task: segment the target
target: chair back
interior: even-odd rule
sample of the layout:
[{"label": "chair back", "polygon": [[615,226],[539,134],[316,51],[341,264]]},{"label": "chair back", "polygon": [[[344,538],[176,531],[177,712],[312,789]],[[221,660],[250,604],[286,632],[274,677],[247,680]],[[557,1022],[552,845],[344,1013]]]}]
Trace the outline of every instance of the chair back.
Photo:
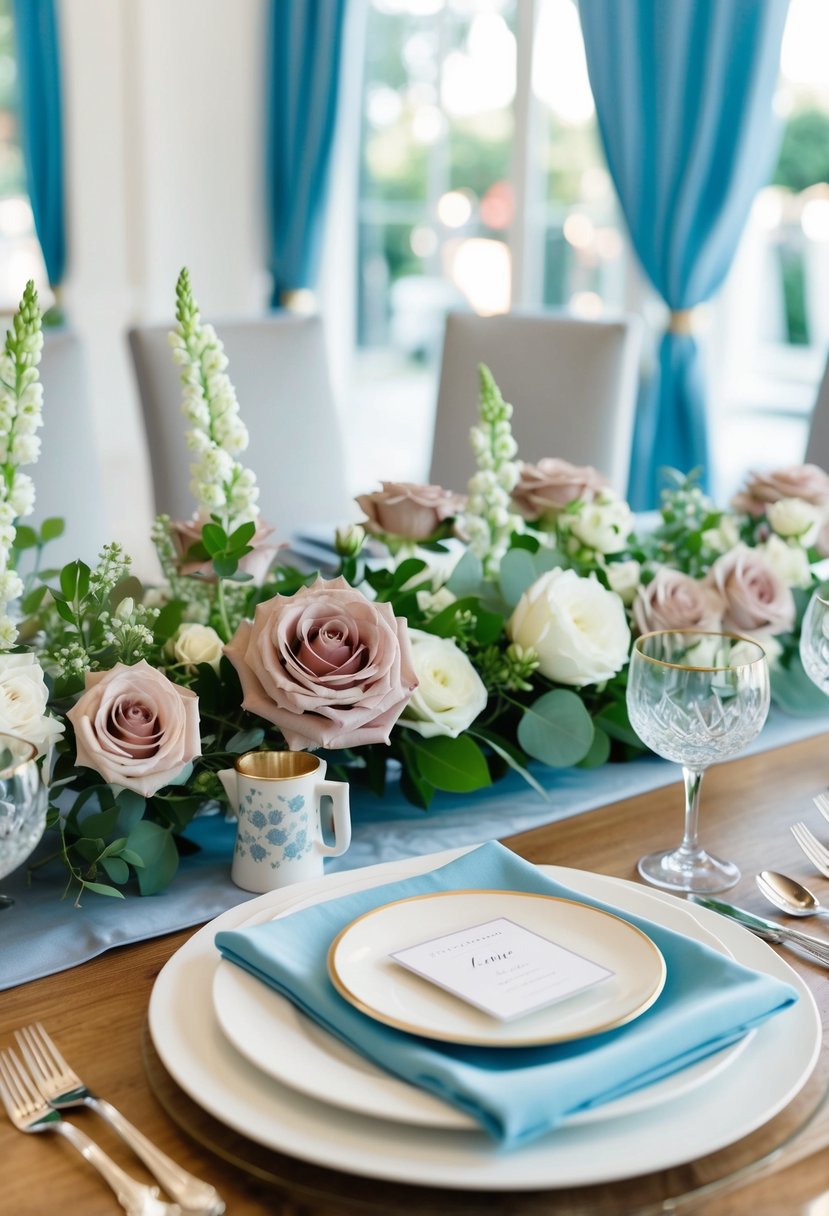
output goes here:
[{"label": "chair back", "polygon": [[619,494],[626,493],[638,379],[638,362],[641,334],[635,317],[612,322],[582,321],[564,315],[512,313],[488,318],[454,311],[447,316],[440,379],[430,480],[449,489],[462,490],[476,466],[469,442],[469,430],[478,419],[478,364],[485,363],[490,369],[506,401],[514,406],[512,425],[520,459],[535,464],[541,457],[556,456],[578,464],[590,464],[606,475]]},{"label": "chair back", "polygon": [[83,351],[79,337],[65,328],[46,329],[39,371],[43,390],[43,426],[38,433],[41,439],[41,452],[37,464],[22,469],[34,479],[36,498],[33,514],[21,522],[38,527],[49,517],[62,517],[65,522],[65,533],[46,547],[41,565],[52,568],[79,558],[93,566],[103,544],[114,540],[107,516],[102,466],[96,446],[96,431],[91,412]]},{"label": "chair back", "polygon": [[818,465],[829,472],[829,360],[827,362],[811,418],[804,462]]},{"label": "chair back", "polygon": [[[237,458],[255,473],[260,490],[259,504],[262,516],[274,529],[273,540],[286,540],[303,526],[340,521],[349,515],[349,502],[345,487],[343,447],[329,379],[324,333],[319,317],[302,317],[287,313],[215,325],[229,361],[227,371],[236,390],[242,418],[250,434],[249,448]],[[190,490],[192,456],[184,440],[188,424],[181,411],[182,394],[179,365],[173,360],[168,338],[172,325],[131,328],[128,336],[147,434],[156,510],[179,520],[192,517],[196,505]]]}]

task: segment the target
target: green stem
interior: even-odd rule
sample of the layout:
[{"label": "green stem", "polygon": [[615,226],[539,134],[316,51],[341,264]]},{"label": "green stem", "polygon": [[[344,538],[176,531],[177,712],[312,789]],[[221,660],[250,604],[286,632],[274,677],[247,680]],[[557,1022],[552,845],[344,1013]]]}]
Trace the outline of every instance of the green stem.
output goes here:
[{"label": "green stem", "polygon": [[219,613],[222,630],[222,639],[225,643],[230,641],[231,633],[227,612],[227,608],[223,584],[223,579],[217,578],[217,608]]}]

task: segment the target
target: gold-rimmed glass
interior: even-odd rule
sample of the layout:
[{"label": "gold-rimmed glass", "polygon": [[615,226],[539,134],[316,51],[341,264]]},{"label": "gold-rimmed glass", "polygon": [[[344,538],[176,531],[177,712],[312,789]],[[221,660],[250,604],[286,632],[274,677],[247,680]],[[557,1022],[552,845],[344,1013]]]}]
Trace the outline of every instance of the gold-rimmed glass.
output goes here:
[{"label": "gold-rimmed glass", "polygon": [[734,634],[678,630],[644,634],[634,643],[628,675],[627,702],[630,723],[642,741],[657,754],[682,766],[685,791],[685,827],[680,846],[645,856],[638,862],[638,871],[645,880],[663,889],[703,893],[724,890],[738,882],[741,873],[735,864],[712,857],[699,842],[699,811],[702,776],[709,765],[736,756],[755,738],[767,718],[770,696],[768,666],[763,648],[757,642]]},{"label": "gold-rimmed glass", "polygon": [[[0,733],[0,878],[5,877],[20,866],[30,855],[42,837],[45,827],[48,798],[36,757],[36,748],[30,743],[12,735]],[[0,909],[8,907],[14,902],[10,897],[0,895]]]},{"label": "gold-rimmed glass", "polygon": [[800,637],[800,656],[804,670],[809,678],[825,695],[829,695],[829,600],[825,589],[819,589],[812,597],[803,618]]}]

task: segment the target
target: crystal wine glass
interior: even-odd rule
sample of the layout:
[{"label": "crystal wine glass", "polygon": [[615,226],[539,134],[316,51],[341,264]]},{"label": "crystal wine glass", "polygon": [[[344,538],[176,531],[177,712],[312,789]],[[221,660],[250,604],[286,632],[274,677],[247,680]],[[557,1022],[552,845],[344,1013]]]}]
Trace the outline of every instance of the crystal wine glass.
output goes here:
[{"label": "crystal wine glass", "polygon": [[822,597],[820,590],[813,595],[805,613],[801,627],[800,644],[800,656],[804,670],[813,683],[825,694],[829,696],[829,600]]},{"label": "crystal wine glass", "polygon": [[658,755],[682,765],[685,790],[685,828],[680,847],[642,857],[637,865],[640,875],[653,885],[672,890],[706,893],[727,889],[740,879],[738,867],[710,856],[699,843],[698,830],[700,789],[703,773],[710,764],[736,756],[757,735],[767,718],[770,696],[768,667],[763,649],[757,642],[729,634],[678,630],[645,634],[634,643],[628,676],[627,701],[630,722],[642,741]]},{"label": "crystal wine glass", "polygon": [[[20,866],[31,854],[44,832],[48,799],[36,758],[36,748],[30,743],[11,735],[0,733],[0,878],[5,877]],[[0,911],[14,903],[10,897],[0,895]]]}]

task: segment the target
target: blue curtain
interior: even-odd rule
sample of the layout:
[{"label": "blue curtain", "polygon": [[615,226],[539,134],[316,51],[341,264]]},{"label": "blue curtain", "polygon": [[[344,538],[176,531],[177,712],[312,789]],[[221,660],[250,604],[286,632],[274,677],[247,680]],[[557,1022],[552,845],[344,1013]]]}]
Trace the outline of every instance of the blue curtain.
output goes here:
[{"label": "blue curtain", "polygon": [[589,75],[606,157],[635,250],[648,277],[672,311],[671,322],[661,344],[658,375],[640,401],[633,447],[629,498],[635,509],[657,506],[660,468],[667,465],[685,471],[709,464],[704,387],[688,311],[713,295],[727,273],[756,190],[768,180],[776,145],[772,103],[788,0],[579,0]]},{"label": "blue curtain", "polygon": [[28,186],[37,236],[42,250],[50,284],[56,288],[63,279],[65,267],[65,238],[61,85],[58,31],[54,0],[14,0],[14,26],[17,61],[22,144]]},{"label": "blue curtain", "polygon": [[273,278],[272,304],[277,307],[289,292],[315,287],[318,276],[329,173],[336,116],[345,15],[348,0],[271,0],[268,57],[267,200],[271,243],[270,266]]}]

